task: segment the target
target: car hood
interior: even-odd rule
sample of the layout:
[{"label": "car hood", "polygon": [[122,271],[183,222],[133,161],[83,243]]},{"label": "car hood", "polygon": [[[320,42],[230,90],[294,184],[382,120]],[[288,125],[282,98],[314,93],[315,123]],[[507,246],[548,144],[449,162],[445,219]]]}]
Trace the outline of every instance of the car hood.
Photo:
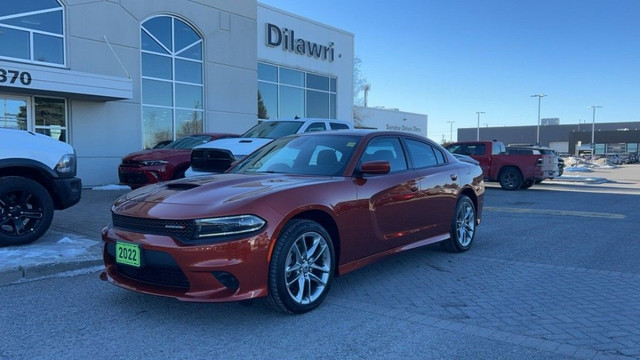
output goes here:
[{"label": "car hood", "polygon": [[289,189],[336,181],[337,179],[329,177],[274,174],[220,174],[177,180],[144,187],[125,194],[114,203],[113,211],[120,213],[145,214],[152,217],[164,217],[187,218],[201,214],[218,211],[228,206],[240,205],[245,202],[260,199],[266,196]]},{"label": "car hood", "polygon": [[123,160],[133,161],[154,160],[166,160],[175,157],[179,157],[187,155],[191,156],[190,155],[191,149],[155,149],[151,150],[147,150],[131,153],[124,157]]},{"label": "car hood", "polygon": [[228,139],[221,139],[197,146],[193,149],[225,149],[231,151],[232,154],[237,157],[242,157],[247,155],[264,145],[274,141],[270,138],[230,138]]}]

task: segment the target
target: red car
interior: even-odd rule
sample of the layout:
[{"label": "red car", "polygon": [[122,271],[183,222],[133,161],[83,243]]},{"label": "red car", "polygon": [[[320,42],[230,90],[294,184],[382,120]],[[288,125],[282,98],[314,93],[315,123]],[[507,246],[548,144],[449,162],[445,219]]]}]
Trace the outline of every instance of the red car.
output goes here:
[{"label": "red car", "polygon": [[191,149],[196,146],[202,144],[215,140],[225,138],[237,137],[240,135],[230,134],[213,134],[205,133],[203,134],[196,134],[187,136],[172,142],[159,149],[153,149],[136,152],[129,154],[123,158],[118,170],[119,180],[121,184],[130,186],[133,189],[150,184],[175,179],[183,178],[185,170],[190,167],[190,159]]},{"label": "red car", "polygon": [[337,132],[308,133],[280,138],[260,148],[223,174],[182,179],[146,187],[124,195],[112,205],[112,222],[102,230],[105,269],[101,278],[129,290],[176,298],[183,301],[214,302],[241,300],[265,297],[276,309],[292,313],[302,313],[316,308],[325,298],[334,278],[371,263],[385,256],[440,241],[449,251],[461,252],[471,248],[482,213],[484,194],[482,171],[478,165],[460,161],[439,145],[425,138],[407,133],[345,130]]}]

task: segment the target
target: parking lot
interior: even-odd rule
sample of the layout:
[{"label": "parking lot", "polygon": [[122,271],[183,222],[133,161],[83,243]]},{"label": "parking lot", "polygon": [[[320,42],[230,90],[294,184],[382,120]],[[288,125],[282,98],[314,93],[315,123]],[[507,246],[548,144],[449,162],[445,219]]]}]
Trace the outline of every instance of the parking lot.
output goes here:
[{"label": "parking lot", "polygon": [[[480,358],[527,359],[640,359],[640,248],[637,206],[640,194],[640,165],[636,164],[574,176],[607,178],[610,182],[550,181],[522,191],[504,191],[494,184],[487,184],[484,217],[471,251],[453,255],[434,245],[403,253],[336,279],[325,304],[309,314],[294,316],[279,315],[260,300],[247,307],[236,304],[191,304],[125,291],[98,280],[95,269],[87,274],[64,278],[52,277],[0,287],[0,301],[6,306],[0,317],[4,332],[0,352],[0,359],[47,358],[62,354],[69,358],[80,358],[96,352],[110,355],[115,348],[138,357],[175,358],[201,358],[214,353],[216,358],[254,357],[259,358],[387,358],[391,357],[476,359]],[[97,228],[94,235],[79,220],[67,229],[58,217],[54,231],[75,231],[97,241]],[[94,200],[90,209],[108,217]],[[47,297],[33,296],[45,292]]]}]

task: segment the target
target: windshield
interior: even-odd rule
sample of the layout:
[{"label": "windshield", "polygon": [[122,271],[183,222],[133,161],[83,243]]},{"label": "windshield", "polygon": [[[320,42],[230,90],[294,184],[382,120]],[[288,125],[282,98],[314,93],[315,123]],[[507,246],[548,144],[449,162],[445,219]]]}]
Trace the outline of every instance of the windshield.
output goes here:
[{"label": "windshield", "polygon": [[250,129],[240,137],[247,138],[266,138],[275,139],[289,135],[296,134],[303,124],[301,121],[263,121]]},{"label": "windshield", "polygon": [[170,143],[162,149],[191,149],[196,146],[202,144],[209,142],[212,136],[206,135],[191,135],[177,140]]},{"label": "windshield", "polygon": [[352,156],[355,149],[361,137],[350,135],[335,135],[296,136],[292,136],[279,139],[265,146],[248,157],[230,171],[236,173],[282,173],[304,175],[338,176],[343,173]]}]

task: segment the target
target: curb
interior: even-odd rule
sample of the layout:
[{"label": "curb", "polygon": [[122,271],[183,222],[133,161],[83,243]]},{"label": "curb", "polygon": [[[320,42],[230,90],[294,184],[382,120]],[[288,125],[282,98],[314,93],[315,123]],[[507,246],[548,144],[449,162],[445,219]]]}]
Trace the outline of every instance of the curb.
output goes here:
[{"label": "curb", "polygon": [[103,265],[104,264],[102,259],[89,259],[87,260],[83,260],[60,263],[51,263],[25,267],[20,266],[16,268],[0,271],[0,286],[2,286],[21,282],[25,280],[32,280],[55,275],[66,272]]}]

